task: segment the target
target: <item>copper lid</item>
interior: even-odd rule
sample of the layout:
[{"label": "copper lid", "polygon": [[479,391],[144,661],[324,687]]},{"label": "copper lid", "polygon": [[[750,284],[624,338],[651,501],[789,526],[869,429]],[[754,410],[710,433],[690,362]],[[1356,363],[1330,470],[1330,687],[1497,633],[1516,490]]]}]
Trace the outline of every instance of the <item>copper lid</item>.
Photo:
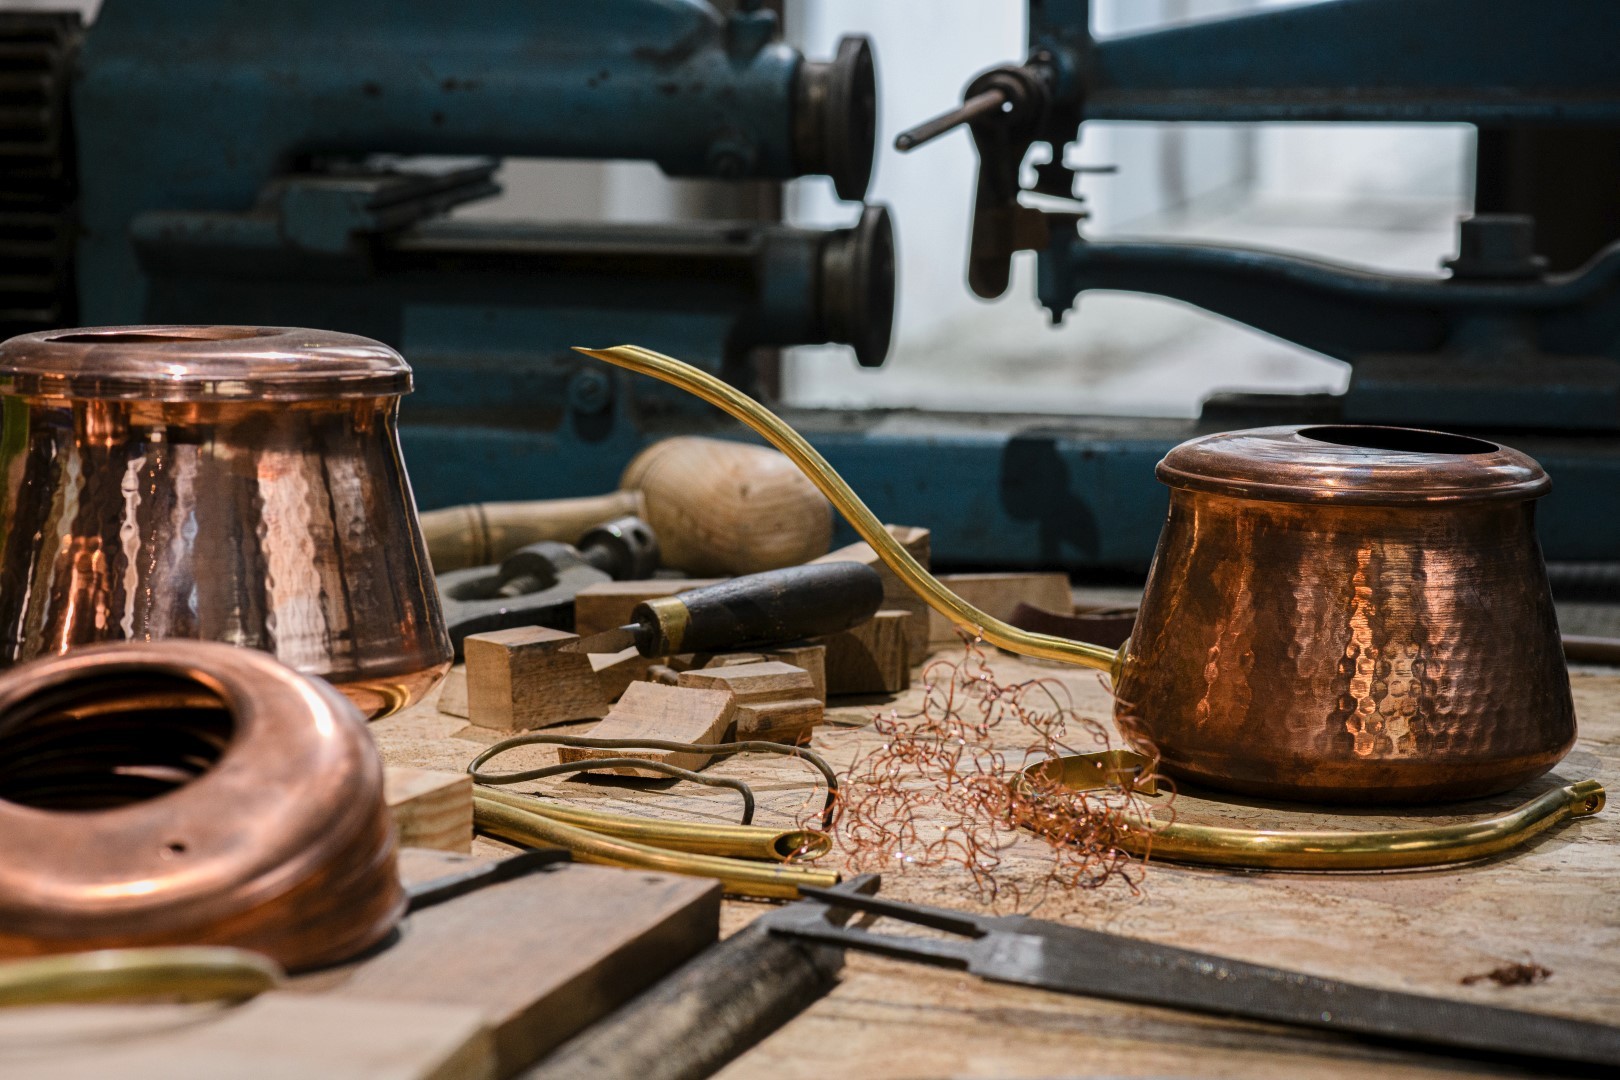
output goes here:
[{"label": "copper lid", "polygon": [[1518,451],[1484,440],[1421,429],[1350,425],[1276,426],[1215,434],[1191,440],[1173,448],[1157,466],[1156,476],[1172,487],[1265,501],[1318,502],[1358,505],[1397,505],[1531,499],[1547,494],[1552,482],[1537,461]]},{"label": "copper lid", "polygon": [[52,397],[166,401],[318,400],[398,395],[411,391],[411,371],[397,351],[368,338],[325,331],[277,327],[173,325],[68,329],[20,335],[0,344],[0,392]]}]

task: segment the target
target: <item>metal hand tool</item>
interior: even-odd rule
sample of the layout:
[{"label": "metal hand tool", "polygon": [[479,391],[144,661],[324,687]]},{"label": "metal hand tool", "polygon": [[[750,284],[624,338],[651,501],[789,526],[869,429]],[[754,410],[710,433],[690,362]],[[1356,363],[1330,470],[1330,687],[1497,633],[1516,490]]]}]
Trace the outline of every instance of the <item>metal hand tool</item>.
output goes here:
[{"label": "metal hand tool", "polygon": [[526,851],[500,860],[482,862],[461,871],[407,886],[408,905],[407,912],[412,913],[481,889],[487,886],[512,880],[571,860],[570,852],[560,849],[539,849]]},{"label": "metal hand tool", "polygon": [[650,577],[659,564],[659,546],[655,534],[643,520],[629,515],[594,527],[584,534],[576,546],[547,540],[519,548],[498,565],[476,567],[439,574],[437,580],[447,626],[457,660],[463,659],[463,643],[467,635],[527,625],[572,630],[574,623],[574,599],[582,588],[607,581]]},{"label": "metal hand tool", "polygon": [[776,644],[842,631],[868,620],[883,603],[883,581],[872,568],[854,562],[833,562],[786,568],[738,577],[725,582],[643,602],[633,609],[631,624],[597,634],[570,646],[579,652],[618,652],[633,645],[642,656],[652,657]]},{"label": "metal hand tool", "polygon": [[[782,909],[770,923],[775,934],[967,971],[994,981],[1246,1019],[1313,1028],[1431,1051],[1539,1065],[1620,1067],[1620,1028],[1534,1013],[1372,988],[1021,916],[987,917],[807,886],[800,891],[825,906],[795,905]],[[961,936],[951,939],[892,936],[838,925],[827,917],[829,911],[869,913]]]}]

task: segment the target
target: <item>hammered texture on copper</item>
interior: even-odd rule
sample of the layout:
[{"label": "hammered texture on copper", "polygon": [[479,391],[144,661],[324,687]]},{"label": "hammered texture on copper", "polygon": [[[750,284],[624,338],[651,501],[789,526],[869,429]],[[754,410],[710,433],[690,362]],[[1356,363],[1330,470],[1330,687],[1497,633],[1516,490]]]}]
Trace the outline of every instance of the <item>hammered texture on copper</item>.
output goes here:
[{"label": "hammered texture on copper", "polygon": [[[21,338],[4,346],[12,371],[0,451],[0,500],[7,526],[0,544],[0,663],[15,663],[95,642],[181,638],[219,641],[268,652],[296,670],[328,678],[373,716],[416,699],[448,669],[451,653],[397,438],[398,395],[272,400],[277,392],[347,392],[295,381],[290,388],[269,383],[294,377],[279,368],[265,376],[265,399],[216,400],[222,373],[240,369],[240,381],[253,383],[258,348],[287,349],[282,337],[269,332],[243,342],[76,346],[13,358]],[[145,400],[136,395],[179,394],[146,384],[147,373],[180,366],[202,345],[212,348],[196,400]],[[70,394],[88,393],[96,356],[103,356],[120,399],[20,394],[17,387],[61,370],[73,373]],[[144,366],[127,354],[140,348],[150,353]]]},{"label": "hammered texture on copper", "polygon": [[1409,801],[1474,796],[1505,790],[1553,766],[1573,744],[1576,719],[1529,501],[1390,507],[1273,502],[1175,489],[1119,690],[1119,713],[1155,742],[1170,773],[1236,791],[1319,801]]}]

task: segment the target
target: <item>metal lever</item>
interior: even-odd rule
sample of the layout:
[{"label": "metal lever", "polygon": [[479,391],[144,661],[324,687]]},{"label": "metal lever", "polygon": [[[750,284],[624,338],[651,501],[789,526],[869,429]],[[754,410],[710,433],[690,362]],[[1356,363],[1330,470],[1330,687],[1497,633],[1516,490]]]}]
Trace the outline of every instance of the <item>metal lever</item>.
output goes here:
[{"label": "metal lever", "polygon": [[1010,99],[1006,89],[997,87],[968,98],[957,108],[900,133],[893,143],[897,151],[906,152],[933,140],[960,125],[970,123],[982,116],[1005,109]]}]

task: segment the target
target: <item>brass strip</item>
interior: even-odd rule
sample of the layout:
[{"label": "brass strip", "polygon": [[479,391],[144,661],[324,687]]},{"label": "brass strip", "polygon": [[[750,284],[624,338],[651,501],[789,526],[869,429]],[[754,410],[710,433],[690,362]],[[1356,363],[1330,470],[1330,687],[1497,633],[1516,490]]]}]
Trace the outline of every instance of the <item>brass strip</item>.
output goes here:
[{"label": "brass strip", "polygon": [[476,796],[610,836],[676,851],[777,862],[814,860],[831,852],[832,840],[826,832],[810,829],[783,830],[752,826],[656,819],[596,810],[481,785],[476,788]]},{"label": "brass strip", "polygon": [[[1594,779],[1544,792],[1509,811],[1446,825],[1425,825],[1407,829],[1366,831],[1286,830],[1250,829],[1159,821],[1137,814],[1126,814],[1120,845],[1132,854],[1181,862],[1227,867],[1296,870],[1360,870],[1426,867],[1475,860],[1512,849],[1566,819],[1594,815],[1605,806],[1605,789]],[[1147,767],[1147,759],[1122,750],[1099,754],[1070,755],[1038,763],[1023,770],[1026,777],[1050,777],[1055,769],[1059,783],[1076,791],[1093,790],[1118,782],[1123,769]],[[1135,790],[1151,795],[1153,789],[1143,785]]]},{"label": "brass strip", "polygon": [[753,429],[791,459],[816,485],[907,587],[959,628],[991,644],[1024,655],[1079,665],[1107,672],[1116,679],[1124,651],[1021,630],[970,605],[939,582],[892,537],[866,505],[813,447],[788,425],[755,400],[713,376],[670,357],[635,346],[621,346],[601,350],[576,347],[576,351],[638,373],[650,375],[700,397]]},{"label": "brass strip", "polygon": [[789,865],[759,863],[669,850],[616,838],[491,800],[475,792],[475,827],[497,837],[532,846],[566,848],[580,861],[720,879],[727,895],[790,899],[798,899],[800,886],[830,887],[840,880],[839,873]]},{"label": "brass strip", "polygon": [[258,953],[230,947],[172,946],[168,947],[113,949],[65,954],[0,963],[0,1006],[14,1006],[164,997],[189,1001],[246,999],[277,986],[283,977],[282,969],[268,957]]},{"label": "brass strip", "polygon": [[659,641],[642,651],[645,656],[667,656],[682,652],[682,646],[690,619],[690,612],[678,596],[651,598],[641,603],[654,617]]}]

